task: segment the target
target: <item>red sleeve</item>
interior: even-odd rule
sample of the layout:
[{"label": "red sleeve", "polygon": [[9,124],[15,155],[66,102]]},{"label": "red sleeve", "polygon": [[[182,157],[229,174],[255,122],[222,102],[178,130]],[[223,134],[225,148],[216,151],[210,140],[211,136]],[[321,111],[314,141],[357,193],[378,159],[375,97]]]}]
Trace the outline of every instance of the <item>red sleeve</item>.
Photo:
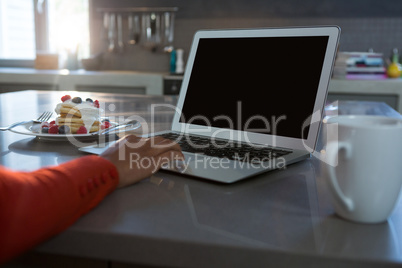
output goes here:
[{"label": "red sleeve", "polygon": [[91,155],[80,158],[55,167],[45,168],[32,172],[14,172],[0,167],[0,264],[32,247],[67,228],[81,216],[89,211],[99,203],[108,194],[115,189],[118,183],[118,172],[114,165],[109,161],[98,156]]}]

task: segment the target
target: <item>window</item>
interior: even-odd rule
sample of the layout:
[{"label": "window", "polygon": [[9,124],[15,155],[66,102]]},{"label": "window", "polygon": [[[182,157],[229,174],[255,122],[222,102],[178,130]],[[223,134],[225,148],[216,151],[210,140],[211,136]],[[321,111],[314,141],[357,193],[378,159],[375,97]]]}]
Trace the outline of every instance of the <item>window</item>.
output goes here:
[{"label": "window", "polygon": [[0,66],[21,67],[32,67],[37,51],[63,54],[65,53],[77,50],[79,58],[89,57],[89,13],[88,0],[0,0]]},{"label": "window", "polygon": [[49,47],[51,51],[55,51],[61,53],[68,51],[75,51],[76,49],[80,58],[87,57],[89,56],[89,21],[88,0],[48,0],[48,16],[49,38]]},{"label": "window", "polygon": [[33,0],[0,0],[0,58],[5,59],[35,59],[35,28],[33,6]]}]

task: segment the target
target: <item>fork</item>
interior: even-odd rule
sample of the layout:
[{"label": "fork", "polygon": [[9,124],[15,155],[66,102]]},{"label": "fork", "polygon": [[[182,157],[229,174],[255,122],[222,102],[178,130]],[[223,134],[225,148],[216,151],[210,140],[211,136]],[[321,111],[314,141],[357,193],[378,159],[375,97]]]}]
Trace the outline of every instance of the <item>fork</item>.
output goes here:
[{"label": "fork", "polygon": [[48,121],[52,115],[52,112],[46,111],[47,112],[43,112],[37,119],[33,119],[31,120],[14,123],[6,127],[0,127],[0,131],[5,131],[13,128],[19,125],[32,122],[33,123],[40,123]]}]

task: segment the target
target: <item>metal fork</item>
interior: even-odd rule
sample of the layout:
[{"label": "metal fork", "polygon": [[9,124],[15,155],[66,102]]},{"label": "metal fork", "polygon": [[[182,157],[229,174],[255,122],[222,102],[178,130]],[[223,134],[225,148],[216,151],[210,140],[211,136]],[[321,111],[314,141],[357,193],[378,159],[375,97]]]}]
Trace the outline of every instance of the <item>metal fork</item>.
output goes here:
[{"label": "metal fork", "polygon": [[14,123],[6,127],[0,127],[0,131],[5,131],[13,128],[19,125],[32,122],[33,123],[40,123],[48,121],[52,115],[52,112],[46,111],[47,112],[43,112],[37,119],[33,119],[31,120]]}]

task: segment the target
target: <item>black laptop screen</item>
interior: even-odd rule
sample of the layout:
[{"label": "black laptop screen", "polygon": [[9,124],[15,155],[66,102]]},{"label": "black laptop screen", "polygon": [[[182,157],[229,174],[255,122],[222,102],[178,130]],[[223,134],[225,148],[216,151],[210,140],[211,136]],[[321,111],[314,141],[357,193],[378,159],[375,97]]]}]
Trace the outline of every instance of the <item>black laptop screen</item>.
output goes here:
[{"label": "black laptop screen", "polygon": [[[312,115],[328,41],[328,36],[310,36],[308,37],[270,37],[248,38],[210,38],[200,39],[194,62],[182,111],[180,122],[200,125],[271,134],[287,137],[302,138],[302,127],[306,119]],[[303,135],[306,139],[307,127]]]}]

